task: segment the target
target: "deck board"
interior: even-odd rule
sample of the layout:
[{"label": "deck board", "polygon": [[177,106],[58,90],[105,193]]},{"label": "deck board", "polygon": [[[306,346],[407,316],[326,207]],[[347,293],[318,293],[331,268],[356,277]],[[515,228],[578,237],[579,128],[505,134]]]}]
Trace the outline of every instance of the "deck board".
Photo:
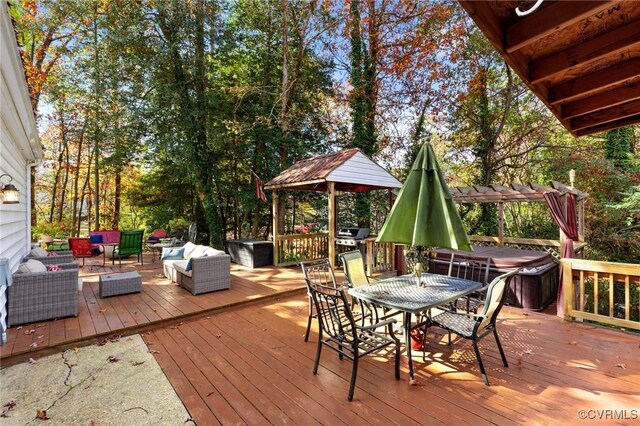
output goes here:
[{"label": "deck board", "polygon": [[[57,347],[87,344],[100,338],[115,334],[130,334],[142,329],[174,320],[178,321],[191,315],[198,315],[211,311],[253,301],[291,291],[304,291],[304,282],[298,268],[263,268],[252,270],[239,265],[231,264],[231,289],[194,296],[162,276],[162,265],[160,261],[151,262],[151,254],[145,254],[145,265],[140,265],[133,259],[123,261],[123,266],[101,266],[101,258],[87,259],[86,266],[79,270],[84,282],[83,289],[78,295],[78,316],[13,327],[7,329],[7,343],[0,347],[0,359],[4,365],[37,355],[45,350],[53,351]],[[100,298],[98,278],[102,274],[135,271],[141,274],[143,283],[141,293],[137,293]],[[43,328],[42,332],[27,334],[23,333],[36,327]]]},{"label": "deck board", "polygon": [[[189,354],[188,368],[198,368],[201,375],[216,383],[224,380],[225,386],[218,389],[230,400],[249,401],[272,423],[284,423],[285,418],[297,424],[317,422],[325,424],[551,424],[579,422],[578,410],[627,410],[627,415],[640,407],[640,396],[637,391],[640,378],[640,364],[636,361],[640,350],[640,335],[579,323],[567,323],[552,315],[524,311],[506,307],[497,326],[511,367],[503,368],[496,345],[489,336],[481,342],[480,346],[492,386],[487,387],[482,382],[470,342],[455,339],[451,348],[446,343],[446,335],[439,329],[430,330],[427,357],[423,363],[421,350],[414,352],[417,385],[409,386],[406,359],[401,364],[401,381],[394,380],[392,353],[384,353],[361,360],[354,399],[350,404],[346,397],[352,364],[327,350],[323,350],[318,375],[312,375],[317,335],[315,323],[308,343],[303,340],[307,313],[306,296],[296,295],[263,304],[235,308],[178,324],[167,330],[152,331],[143,337],[150,343],[160,334],[171,335],[162,342],[167,350],[172,344]],[[197,423],[201,424],[197,404],[192,412],[187,399],[207,398],[195,387],[174,386]],[[234,417],[220,414],[217,420],[228,424]],[[630,424],[631,419],[609,421],[618,424]],[[158,354],[154,354],[164,370],[164,361]],[[242,404],[235,402],[231,407],[241,411]],[[272,416],[282,411],[283,420]]]}]

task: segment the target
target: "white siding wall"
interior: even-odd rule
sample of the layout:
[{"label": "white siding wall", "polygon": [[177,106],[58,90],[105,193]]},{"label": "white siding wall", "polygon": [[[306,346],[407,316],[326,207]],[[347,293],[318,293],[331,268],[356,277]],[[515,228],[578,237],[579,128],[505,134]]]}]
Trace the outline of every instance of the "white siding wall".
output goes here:
[{"label": "white siding wall", "polygon": [[328,175],[326,179],[328,181],[361,184],[366,183],[366,184],[390,188],[401,188],[402,184],[386,170],[370,159],[362,153],[358,152],[344,163]]},{"label": "white siding wall", "polygon": [[[27,165],[42,157],[35,120],[29,100],[24,74],[12,25],[9,16],[6,2],[0,2],[0,170],[0,174],[7,173],[13,178],[12,184],[20,191],[20,204],[0,204],[0,258],[7,258],[10,271],[15,271],[20,260],[28,251],[30,243],[29,227],[30,213],[28,193],[30,189]],[[8,177],[3,177],[0,181],[0,185],[8,184]]]}]

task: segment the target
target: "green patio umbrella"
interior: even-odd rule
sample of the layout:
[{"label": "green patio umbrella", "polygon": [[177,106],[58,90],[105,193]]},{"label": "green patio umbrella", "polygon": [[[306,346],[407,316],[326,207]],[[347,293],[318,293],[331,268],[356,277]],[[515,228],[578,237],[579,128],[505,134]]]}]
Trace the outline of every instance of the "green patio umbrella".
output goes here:
[{"label": "green patio umbrella", "polygon": [[430,142],[422,146],[407,178],[403,185],[387,219],[375,241],[379,242],[390,242],[414,246],[473,251],[456,207],[441,171]]}]

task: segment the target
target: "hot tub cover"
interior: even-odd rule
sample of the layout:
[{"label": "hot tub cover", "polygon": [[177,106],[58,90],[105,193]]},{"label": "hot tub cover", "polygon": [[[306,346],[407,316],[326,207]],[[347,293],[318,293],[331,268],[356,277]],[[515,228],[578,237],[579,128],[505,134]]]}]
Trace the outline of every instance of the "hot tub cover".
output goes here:
[{"label": "hot tub cover", "polygon": [[[533,268],[543,266],[554,262],[553,256],[549,253],[545,251],[525,250],[506,247],[496,247],[474,246],[473,253],[460,251],[459,253],[470,258],[490,258],[490,262],[491,268],[498,269]],[[452,251],[448,250],[440,249],[435,251],[437,254],[437,258],[442,259],[449,258]]]}]

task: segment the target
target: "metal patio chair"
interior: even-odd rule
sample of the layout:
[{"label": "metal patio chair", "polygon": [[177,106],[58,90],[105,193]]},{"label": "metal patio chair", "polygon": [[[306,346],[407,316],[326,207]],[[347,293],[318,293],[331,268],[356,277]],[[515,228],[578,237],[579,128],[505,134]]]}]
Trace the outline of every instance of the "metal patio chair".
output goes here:
[{"label": "metal patio chair", "polygon": [[[319,325],[319,335],[313,371],[313,375],[317,374],[322,347],[326,346],[338,353],[341,360],[345,357],[352,361],[352,371],[348,396],[348,400],[352,401],[357,375],[358,361],[362,357],[391,345],[395,345],[395,379],[399,380],[400,345],[399,340],[395,337],[392,326],[397,320],[390,319],[367,326],[357,326],[352,313],[344,289],[320,284],[313,284],[309,286],[310,293],[316,309]],[[387,327],[387,335],[376,330]]]},{"label": "metal patio chair", "polygon": [[491,333],[494,335],[504,366],[508,368],[508,363],[497,333],[496,326],[496,321],[506,299],[508,285],[513,276],[517,274],[519,270],[514,270],[496,277],[488,286],[486,299],[484,302],[484,307],[481,313],[477,314],[466,312],[462,313],[450,311],[445,311],[435,316],[429,321],[430,325],[440,327],[449,332],[448,344],[451,344],[451,332],[463,338],[471,340],[485,385],[489,386],[488,378],[483,364],[478,346],[479,340]]},{"label": "metal patio chair", "polygon": [[483,287],[470,295],[457,300],[452,307],[458,310],[477,313],[479,307],[484,304],[484,294],[488,288],[489,280],[490,258],[472,258],[463,254],[457,253],[453,253],[450,260],[448,271],[448,276],[466,279],[482,283]]}]

